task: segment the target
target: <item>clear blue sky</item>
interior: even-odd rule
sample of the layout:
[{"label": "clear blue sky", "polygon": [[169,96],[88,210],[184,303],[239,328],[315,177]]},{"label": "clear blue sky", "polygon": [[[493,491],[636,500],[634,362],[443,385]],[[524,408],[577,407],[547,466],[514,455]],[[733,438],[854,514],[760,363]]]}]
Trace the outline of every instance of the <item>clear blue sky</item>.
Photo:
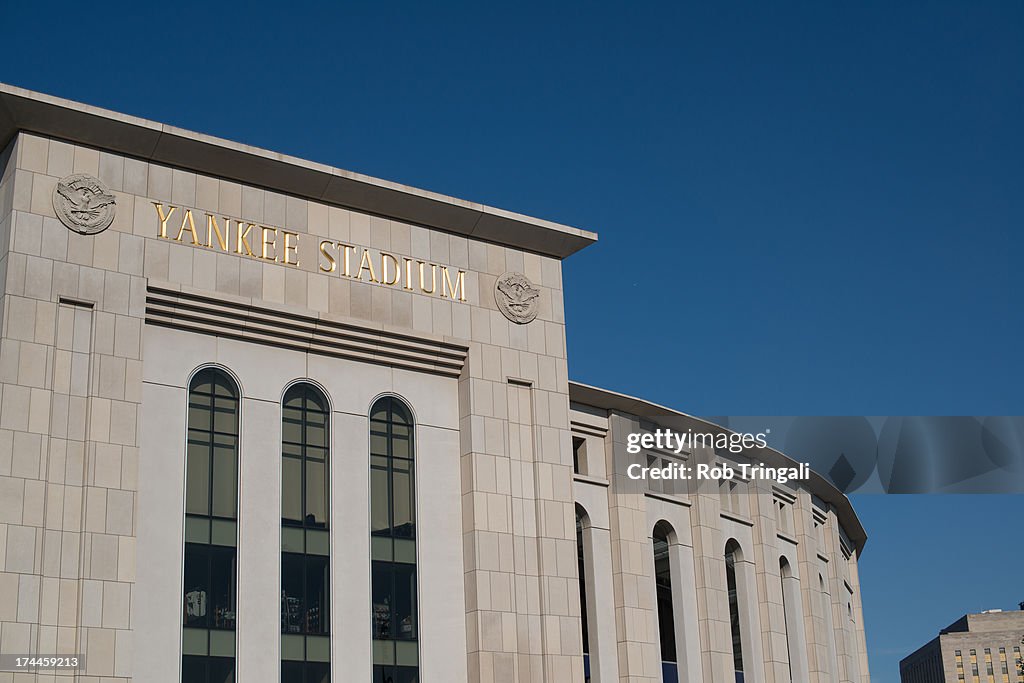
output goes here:
[{"label": "clear blue sky", "polygon": [[[7,3],[0,80],[596,231],[602,240],[564,265],[572,377],[701,414],[1021,414],[1021,257],[1024,252],[1024,3],[820,3],[707,6],[643,3],[530,4],[338,3],[328,12],[294,2],[224,7],[175,3],[89,6]],[[876,498],[856,501],[871,536],[863,564],[865,605],[875,683],[895,681],[898,658],[967,610],[1011,605],[1024,597],[1020,577],[1020,499]]]}]

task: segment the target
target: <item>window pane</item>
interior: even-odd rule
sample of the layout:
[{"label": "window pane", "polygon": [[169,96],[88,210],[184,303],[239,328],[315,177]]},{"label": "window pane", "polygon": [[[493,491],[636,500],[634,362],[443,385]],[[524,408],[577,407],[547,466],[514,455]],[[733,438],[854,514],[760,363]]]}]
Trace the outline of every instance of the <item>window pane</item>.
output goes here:
[{"label": "window pane", "polygon": [[236,553],[235,548],[227,547],[216,547],[209,550],[211,558],[211,584],[210,602],[208,609],[210,616],[210,625],[214,628],[235,629],[235,561]]},{"label": "window pane", "polygon": [[306,524],[319,527],[326,526],[327,519],[326,514],[326,490],[325,463],[306,459]]},{"label": "window pane", "polygon": [[306,665],[306,683],[330,683],[330,667],[329,663],[323,662],[308,662]]},{"label": "window pane", "polygon": [[210,369],[210,372],[213,376],[214,391],[217,396],[234,398],[236,394],[233,382],[221,373]]},{"label": "window pane", "polygon": [[411,418],[406,408],[402,402],[392,399],[391,403],[392,407],[392,419],[395,424],[411,424]]},{"label": "window pane", "polygon": [[311,446],[322,447],[326,447],[326,427],[322,425],[318,425],[312,424],[312,420],[316,418],[314,413],[308,414],[309,421],[306,430],[306,443]]},{"label": "window pane", "polygon": [[414,667],[396,667],[397,674],[394,680],[394,683],[418,683],[418,669]]},{"label": "window pane", "polygon": [[301,426],[301,413],[296,414],[294,417],[288,415],[291,411],[286,410],[283,422],[283,441],[293,443],[302,443]]},{"label": "window pane", "polygon": [[396,435],[392,441],[392,455],[401,458],[411,458],[410,441],[407,437],[401,437]]},{"label": "window pane", "polygon": [[326,557],[310,556],[306,555],[307,627],[307,633],[329,633],[329,580],[328,561]]},{"label": "window pane", "polygon": [[416,639],[416,616],[415,612],[416,596],[416,580],[415,565],[393,565],[393,570],[395,577],[395,584],[393,600],[394,610],[394,627],[397,631],[395,638],[402,639]]},{"label": "window pane", "polygon": [[302,519],[301,498],[301,489],[302,485],[301,474],[301,460],[285,456],[282,460],[282,518],[288,520],[301,523]]},{"label": "window pane", "polygon": [[377,639],[388,639],[393,637],[392,624],[392,573],[390,564],[382,562],[372,562],[372,585],[373,637]]},{"label": "window pane", "polygon": [[235,518],[237,508],[236,504],[237,490],[236,461],[233,448],[215,447],[214,454],[213,487],[213,514],[217,516]]},{"label": "window pane", "polygon": [[[210,657],[209,662],[210,683],[234,683],[234,659],[225,657]],[[190,679],[183,678],[183,683],[187,683]]]},{"label": "window pane", "polygon": [[233,434],[237,433],[236,420],[236,402],[232,399],[223,399],[216,399],[214,414],[214,430],[221,433],[229,434]]},{"label": "window pane", "polygon": [[303,633],[304,625],[303,584],[304,579],[303,555],[284,553],[282,557],[282,633]]},{"label": "window pane", "polygon": [[370,440],[370,451],[372,455],[379,456],[387,456],[387,442],[386,435],[381,433],[371,433]]},{"label": "window pane", "polygon": [[414,525],[415,521],[413,491],[413,475],[411,462],[395,459],[393,463],[393,488],[394,502],[393,507],[394,535],[400,537],[412,537],[414,533]]},{"label": "window pane", "polygon": [[207,617],[210,588],[209,584],[208,565],[209,546],[187,543],[184,552],[184,598],[183,602],[185,626],[205,626],[207,622]]},{"label": "window pane", "polygon": [[186,479],[186,512],[192,514],[209,515],[209,446],[189,444],[187,448],[186,466],[187,470]]},{"label": "window pane", "polygon": [[205,683],[206,679],[205,675],[206,669],[206,657],[186,655],[182,657],[182,683]]},{"label": "window pane", "polygon": [[303,671],[305,666],[305,662],[289,661],[282,661],[281,678],[281,683],[303,683]]},{"label": "window pane", "polygon": [[387,470],[374,466],[371,470],[371,532],[386,532],[390,530],[388,506],[388,489]]},{"label": "window pane", "polygon": [[193,395],[189,403],[188,422],[188,428],[200,431],[209,431],[211,427],[210,407],[208,403],[201,397]]}]

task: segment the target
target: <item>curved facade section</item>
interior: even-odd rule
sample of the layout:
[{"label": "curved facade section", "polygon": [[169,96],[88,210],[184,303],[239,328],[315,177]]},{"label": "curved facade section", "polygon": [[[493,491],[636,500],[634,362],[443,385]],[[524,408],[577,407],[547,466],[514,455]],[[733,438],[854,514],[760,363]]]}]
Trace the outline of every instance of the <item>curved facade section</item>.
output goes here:
[{"label": "curved facade section", "polygon": [[[574,494],[577,501],[587,501],[589,514],[599,513],[608,519],[614,606],[603,614],[617,634],[617,650],[639,652],[645,668],[621,662],[616,676],[592,676],[592,681],[624,680],[682,682],[863,683],[868,680],[866,650],[856,561],[867,537],[848,500],[819,475],[782,485],[766,480],[680,481],[629,478],[626,468],[633,463],[662,468],[670,464],[737,465],[742,460],[701,447],[678,453],[648,450],[632,455],[626,449],[628,434],[668,428],[676,432],[723,430],[704,421],[634,398],[570,382],[570,417],[574,447]],[[770,449],[757,455],[768,466],[797,466],[784,455]],[[606,509],[594,510],[595,501],[606,501]],[[632,523],[640,513],[647,524]]]}]

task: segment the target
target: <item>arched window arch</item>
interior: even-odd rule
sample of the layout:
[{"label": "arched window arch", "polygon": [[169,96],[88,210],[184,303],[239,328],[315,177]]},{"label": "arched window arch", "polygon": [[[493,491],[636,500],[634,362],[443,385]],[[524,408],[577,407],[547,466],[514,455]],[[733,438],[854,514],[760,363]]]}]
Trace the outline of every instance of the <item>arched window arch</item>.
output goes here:
[{"label": "arched window arch", "polygon": [[670,538],[674,537],[674,531],[667,522],[661,521],[655,525],[653,532],[653,549],[658,623],[661,657],[662,679],[665,683],[675,683],[679,680],[676,632],[672,575],[670,553]]},{"label": "arched window arch", "polygon": [[314,385],[303,382],[294,384],[286,391],[282,404],[282,486],[281,579],[282,683],[326,683],[330,677],[330,561],[329,510],[330,411],[326,396]]},{"label": "arched window arch", "polygon": [[189,385],[186,454],[183,591],[182,679],[183,683],[230,683],[234,680],[235,662],[235,633],[237,590],[237,552],[239,397],[237,385],[224,371],[206,367],[195,374]]},{"label": "arched window arch", "polygon": [[585,681],[591,681],[591,669],[589,639],[588,608],[587,603],[587,566],[584,533],[589,523],[586,511],[577,503],[575,508],[578,578],[581,613],[581,632],[584,662],[584,675]]},{"label": "arched window arch", "polygon": [[737,583],[736,566],[737,562],[743,558],[738,542],[731,538],[726,545],[725,554],[726,578],[732,642],[733,659],[736,683],[743,683],[744,679],[743,650],[742,634],[739,605],[741,598]]},{"label": "arched window arch", "polygon": [[372,585],[373,683],[415,682],[418,677],[418,609],[416,563],[416,523],[414,422],[410,408],[396,396],[385,396],[375,401],[370,412],[370,494]]}]

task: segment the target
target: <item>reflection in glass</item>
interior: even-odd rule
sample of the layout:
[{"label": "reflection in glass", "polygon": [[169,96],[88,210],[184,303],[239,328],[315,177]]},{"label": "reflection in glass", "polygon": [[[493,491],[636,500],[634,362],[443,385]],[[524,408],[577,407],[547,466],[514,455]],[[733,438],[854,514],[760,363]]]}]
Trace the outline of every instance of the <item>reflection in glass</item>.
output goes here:
[{"label": "reflection in glass", "polygon": [[182,622],[197,641],[206,643],[205,655],[190,653],[182,657],[182,683],[234,683],[234,657],[212,656],[209,645],[212,631],[234,631],[236,624],[236,543],[239,401],[236,386],[222,371],[211,368],[196,373],[189,387],[187,437],[185,459],[185,531],[182,608]]},{"label": "reflection in glass", "polygon": [[322,637],[330,634],[330,576],[328,523],[330,507],[328,481],[329,412],[326,397],[315,387],[305,382],[291,387],[285,395],[282,406],[282,484],[281,631],[296,648],[282,652],[281,679],[283,683],[328,683],[331,663],[325,660],[330,644]]},{"label": "reflection in glass", "polygon": [[408,407],[395,397],[384,397],[375,403],[370,412],[370,430],[371,544],[373,556],[371,583],[372,598],[371,631],[374,641],[374,683],[416,683],[418,679],[418,628],[417,605],[415,486],[413,424]]}]

